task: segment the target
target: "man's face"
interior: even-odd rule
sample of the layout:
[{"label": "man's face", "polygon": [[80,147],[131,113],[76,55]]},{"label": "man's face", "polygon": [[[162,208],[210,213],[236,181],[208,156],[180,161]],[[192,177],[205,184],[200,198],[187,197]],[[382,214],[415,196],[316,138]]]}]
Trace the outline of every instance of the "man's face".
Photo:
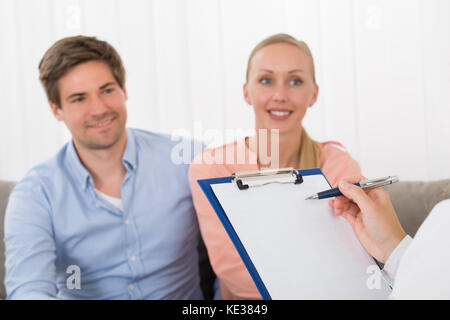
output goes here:
[{"label": "man's face", "polygon": [[58,120],[63,121],[72,134],[74,141],[77,146],[92,150],[107,149],[115,145],[124,135],[127,116],[126,107],[126,103],[127,97],[126,90],[121,88],[115,79],[110,68],[106,63],[99,61],[89,61],[78,65],[71,69],[58,80],[58,86],[60,97],[61,108],[58,108],[54,103],[50,103],[53,113]]}]

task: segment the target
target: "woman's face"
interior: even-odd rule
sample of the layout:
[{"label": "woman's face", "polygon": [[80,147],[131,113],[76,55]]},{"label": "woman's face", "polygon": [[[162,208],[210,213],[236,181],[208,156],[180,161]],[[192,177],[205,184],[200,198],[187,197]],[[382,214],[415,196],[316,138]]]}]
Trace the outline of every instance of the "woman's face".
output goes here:
[{"label": "woman's face", "polygon": [[301,123],[308,107],[313,105],[317,101],[318,87],[314,82],[310,58],[297,47],[293,45],[284,43],[278,43],[269,45],[258,51],[252,58],[247,82],[244,86],[244,97],[247,102],[254,107],[256,125],[256,129],[279,129],[279,134],[301,131]]}]

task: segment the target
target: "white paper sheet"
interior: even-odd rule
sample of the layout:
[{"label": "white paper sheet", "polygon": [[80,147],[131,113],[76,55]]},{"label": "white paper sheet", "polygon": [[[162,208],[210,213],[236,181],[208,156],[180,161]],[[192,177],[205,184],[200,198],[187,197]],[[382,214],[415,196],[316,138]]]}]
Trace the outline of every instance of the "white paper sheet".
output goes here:
[{"label": "white paper sheet", "polygon": [[314,193],[330,188],[323,175],[303,176],[304,182],[298,185],[290,184],[272,184],[240,191],[235,183],[214,184],[210,185],[266,287],[272,299],[386,299],[391,291],[382,276],[375,262],[362,247],[348,222],[342,217],[335,217],[326,200],[303,200]]}]

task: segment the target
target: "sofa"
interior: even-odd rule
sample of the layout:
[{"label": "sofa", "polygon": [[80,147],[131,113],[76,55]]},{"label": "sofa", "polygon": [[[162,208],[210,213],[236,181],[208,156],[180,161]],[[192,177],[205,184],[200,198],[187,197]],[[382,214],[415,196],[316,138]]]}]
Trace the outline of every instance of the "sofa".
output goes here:
[{"label": "sofa", "polygon": [[[426,182],[420,181],[403,181],[383,188],[389,192],[393,205],[405,230],[409,235],[414,236],[420,225],[434,206],[434,205],[443,200],[450,198],[450,179],[444,180]],[[206,297],[212,297],[212,288],[215,277],[214,276],[208,262],[205,249],[202,241],[200,241],[199,249],[200,255],[200,260],[201,286]],[[10,192],[15,184],[14,182],[0,181],[0,239],[4,239],[4,229],[3,225],[5,210]],[[4,244],[1,240],[0,245],[0,299],[4,299],[6,294],[3,281],[5,273],[4,262]]]},{"label": "sofa", "polygon": [[5,266],[4,268],[5,257],[4,255],[5,251],[3,237],[4,239],[4,216],[6,207],[8,200],[9,195],[15,184],[14,182],[4,181],[0,181],[0,240],[1,238],[0,245],[0,299],[4,299],[6,295],[4,286]]}]

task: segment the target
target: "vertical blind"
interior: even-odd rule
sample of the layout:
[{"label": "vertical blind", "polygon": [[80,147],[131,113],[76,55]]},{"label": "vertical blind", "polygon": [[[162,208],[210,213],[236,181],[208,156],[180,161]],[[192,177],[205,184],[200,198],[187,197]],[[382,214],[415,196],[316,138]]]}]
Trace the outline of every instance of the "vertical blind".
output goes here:
[{"label": "vertical blind", "polygon": [[432,180],[450,177],[450,1],[444,0],[220,0],[38,0],[0,0],[0,179],[18,180],[32,167],[50,157],[71,137],[62,123],[53,118],[38,78],[38,64],[45,51],[57,40],[63,37],[80,34],[94,36],[111,43],[121,54],[127,71],[128,111],[128,126],[164,133],[192,135],[212,146],[252,133],[254,122],[252,107],[245,103],[242,93],[248,56],[255,45],[267,36],[282,32],[291,34],[309,45],[314,56],[319,93],[319,100],[307,113],[304,124],[310,135],[318,141],[339,140],[360,163],[366,177],[397,174],[404,180]]}]

